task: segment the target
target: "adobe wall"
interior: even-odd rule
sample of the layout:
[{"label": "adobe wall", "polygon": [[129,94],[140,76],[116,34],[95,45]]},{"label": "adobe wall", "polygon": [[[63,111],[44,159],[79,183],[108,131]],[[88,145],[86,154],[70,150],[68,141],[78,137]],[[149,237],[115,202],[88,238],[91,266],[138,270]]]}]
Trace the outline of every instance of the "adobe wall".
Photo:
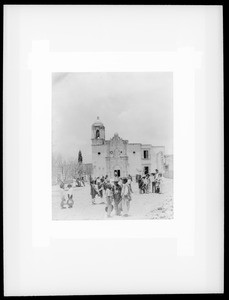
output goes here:
[{"label": "adobe wall", "polygon": [[[92,146],[92,157],[93,171],[93,175],[91,176],[96,177],[106,175],[106,157],[107,153],[106,149],[106,145],[96,145]],[[101,154],[98,154],[99,153]]]},{"label": "adobe wall", "polygon": [[127,148],[128,162],[128,174],[132,175],[130,176],[134,176],[137,174],[141,174],[142,169],[141,156],[141,144],[137,143],[135,144],[128,144]]}]

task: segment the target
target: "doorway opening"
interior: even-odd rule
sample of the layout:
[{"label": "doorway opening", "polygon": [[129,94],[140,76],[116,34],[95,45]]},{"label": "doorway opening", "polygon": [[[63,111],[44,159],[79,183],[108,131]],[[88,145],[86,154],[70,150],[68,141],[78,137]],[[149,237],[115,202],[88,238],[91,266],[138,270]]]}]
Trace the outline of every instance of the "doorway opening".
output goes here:
[{"label": "doorway opening", "polygon": [[121,170],[118,169],[114,170],[114,175],[117,175],[119,178],[121,174],[120,175],[120,171]]},{"label": "doorway opening", "polygon": [[144,168],[144,173],[145,175],[149,173],[149,168],[150,167],[146,166]]}]

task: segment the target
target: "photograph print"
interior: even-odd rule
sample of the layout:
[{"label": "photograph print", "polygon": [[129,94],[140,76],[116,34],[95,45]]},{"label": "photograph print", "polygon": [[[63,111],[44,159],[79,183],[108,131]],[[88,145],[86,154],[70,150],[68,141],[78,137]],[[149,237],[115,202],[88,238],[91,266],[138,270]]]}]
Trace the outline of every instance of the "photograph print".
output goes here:
[{"label": "photograph print", "polygon": [[52,220],[132,220],[151,219],[149,220],[173,219],[173,209],[174,205],[173,192],[173,72],[112,72],[68,73],[52,73]]}]

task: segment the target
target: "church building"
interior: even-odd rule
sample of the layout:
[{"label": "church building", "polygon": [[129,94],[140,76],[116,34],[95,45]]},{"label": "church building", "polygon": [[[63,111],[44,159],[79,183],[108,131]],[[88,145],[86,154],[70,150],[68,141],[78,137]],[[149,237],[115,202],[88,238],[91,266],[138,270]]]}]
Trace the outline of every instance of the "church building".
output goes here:
[{"label": "church building", "polygon": [[113,137],[109,140],[105,140],[105,127],[98,116],[96,122],[92,124],[92,155],[93,173],[93,177],[103,176],[108,175],[110,179],[114,177],[114,172],[117,172],[118,176],[124,177],[130,175],[134,177],[138,174],[144,175],[142,174],[153,173],[157,168],[160,172],[164,172],[165,154],[165,146],[154,146],[150,144],[132,143],[119,137],[118,133],[115,133]]}]

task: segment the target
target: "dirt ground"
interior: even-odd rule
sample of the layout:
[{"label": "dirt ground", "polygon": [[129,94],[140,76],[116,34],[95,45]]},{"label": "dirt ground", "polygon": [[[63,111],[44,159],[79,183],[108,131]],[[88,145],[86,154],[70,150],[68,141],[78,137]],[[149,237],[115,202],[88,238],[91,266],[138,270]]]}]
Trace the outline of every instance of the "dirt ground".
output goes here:
[{"label": "dirt ground", "polygon": [[[132,185],[133,192],[130,204],[129,217],[116,216],[113,209],[110,220],[121,219],[129,220],[132,219],[173,219],[173,180],[165,178],[163,190],[161,194],[150,193],[148,194],[139,194],[137,183],[133,182]],[[106,201],[105,197],[102,198],[96,197],[96,206],[91,203],[90,187],[89,183],[86,183],[85,187],[80,187],[74,188],[73,193],[74,204],[72,208],[61,209],[60,204],[60,190],[59,186],[53,186],[52,191],[52,210],[53,220],[99,220],[104,219],[108,220],[105,210],[106,205]]]}]

